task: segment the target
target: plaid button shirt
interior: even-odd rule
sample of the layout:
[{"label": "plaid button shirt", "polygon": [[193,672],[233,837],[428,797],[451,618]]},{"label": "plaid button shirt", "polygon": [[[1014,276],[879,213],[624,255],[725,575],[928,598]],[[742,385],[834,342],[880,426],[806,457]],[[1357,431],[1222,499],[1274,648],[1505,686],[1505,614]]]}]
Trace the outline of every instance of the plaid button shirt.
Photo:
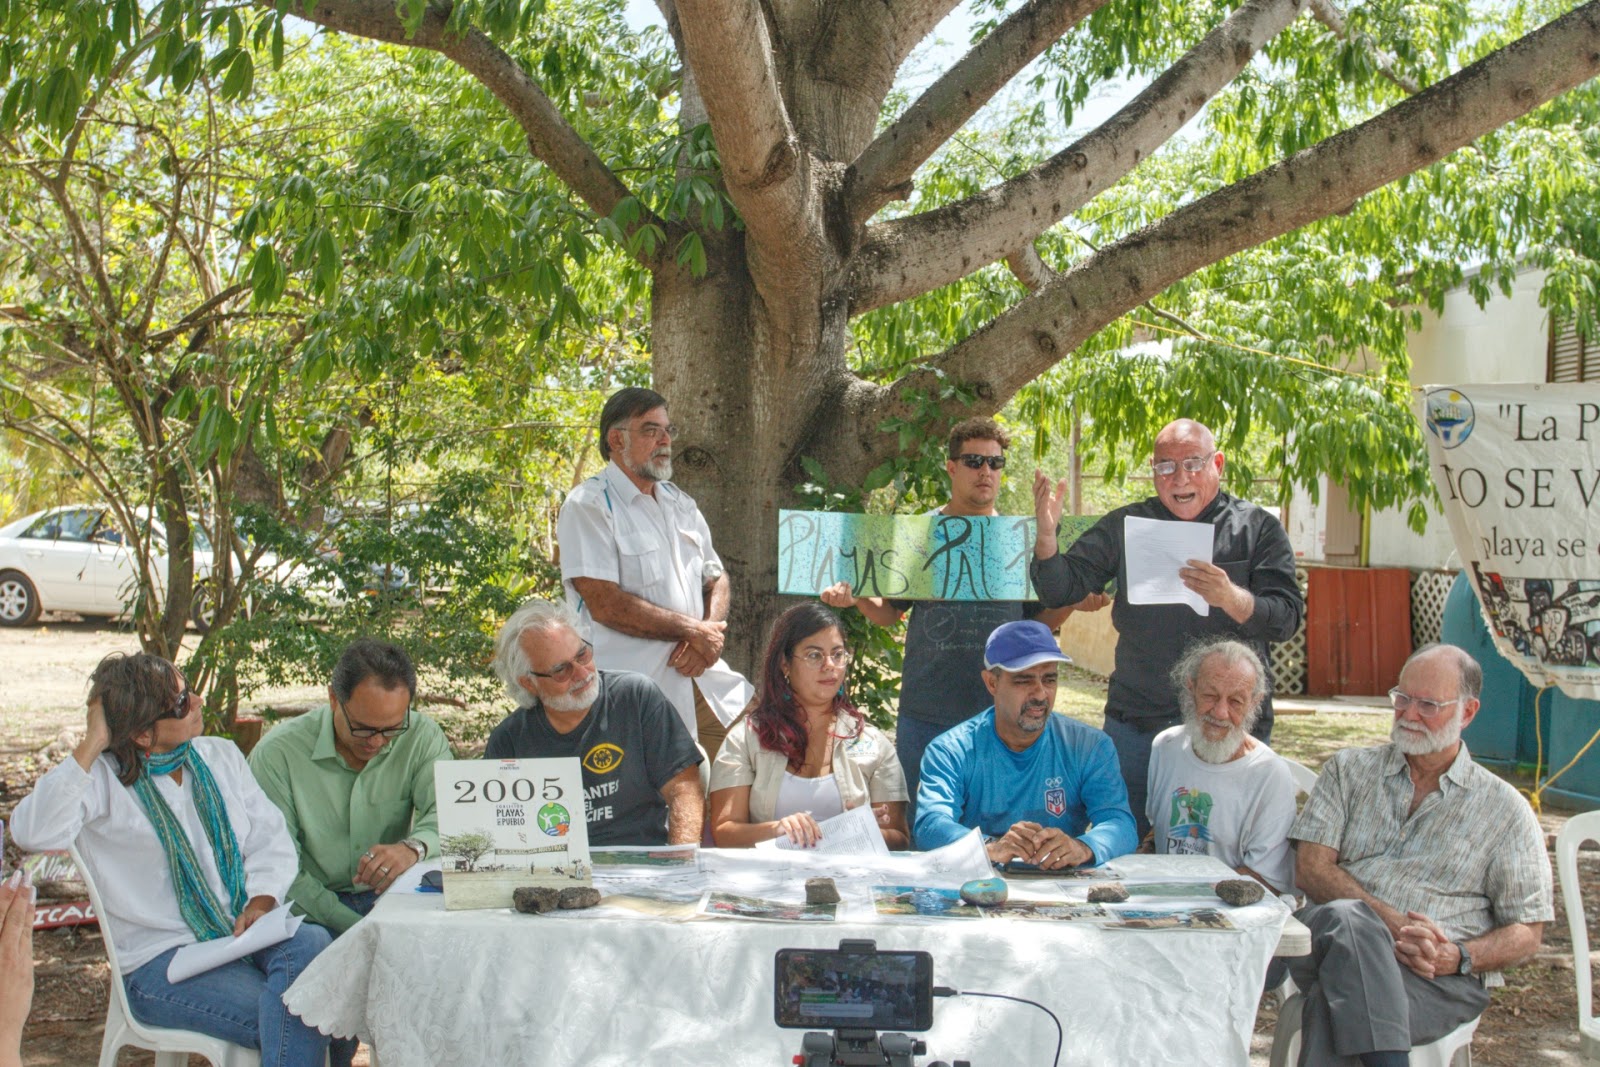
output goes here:
[{"label": "plaid button shirt", "polygon": [[1373,896],[1402,912],[1415,911],[1430,916],[1453,939],[1471,939],[1508,924],[1549,922],[1554,919],[1551,870],[1542,830],[1527,801],[1512,786],[1472,761],[1464,742],[1454,761],[1416,811],[1408,814],[1414,791],[1404,756],[1394,744],[1339,751],[1324,765],[1315,788],[1288,834],[1292,840],[1316,842],[1338,851],[1338,864]]}]

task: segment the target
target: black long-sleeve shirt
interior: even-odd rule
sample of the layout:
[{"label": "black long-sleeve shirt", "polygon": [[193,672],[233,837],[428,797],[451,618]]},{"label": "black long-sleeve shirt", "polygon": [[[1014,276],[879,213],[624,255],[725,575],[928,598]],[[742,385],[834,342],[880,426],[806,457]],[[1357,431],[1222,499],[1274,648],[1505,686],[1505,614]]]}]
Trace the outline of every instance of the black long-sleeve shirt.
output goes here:
[{"label": "black long-sleeve shirt", "polygon": [[1127,571],[1124,559],[1124,521],[1128,516],[1165,521],[1180,521],[1155,497],[1110,512],[1063,553],[1032,563],[1031,574],[1040,599],[1048,609],[1074,603],[1115,579],[1117,588],[1111,618],[1119,633],[1105,714],[1150,731],[1175,723],[1179,715],[1178,698],[1168,677],[1172,668],[1193,640],[1221,636],[1235,637],[1254,648],[1268,668],[1268,694],[1255,732],[1266,737],[1272,720],[1271,666],[1266,643],[1289,639],[1299,627],[1305,604],[1296,582],[1293,551],[1284,528],[1275,517],[1258,506],[1221,492],[1194,521],[1214,525],[1213,563],[1225,571],[1233,583],[1250,591],[1256,600],[1252,616],[1242,625],[1217,607],[1202,617],[1185,604],[1131,605],[1127,597]]}]

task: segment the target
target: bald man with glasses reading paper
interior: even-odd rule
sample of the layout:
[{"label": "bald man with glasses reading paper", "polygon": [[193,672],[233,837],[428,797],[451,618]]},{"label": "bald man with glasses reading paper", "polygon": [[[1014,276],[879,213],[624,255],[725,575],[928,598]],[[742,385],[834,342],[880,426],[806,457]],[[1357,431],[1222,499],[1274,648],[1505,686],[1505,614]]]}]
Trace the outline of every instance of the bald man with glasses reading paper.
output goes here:
[{"label": "bald man with glasses reading paper", "polygon": [[[1179,419],[1166,425],[1156,437],[1151,467],[1156,495],[1110,512],[1062,554],[1056,538],[1067,484],[1052,485],[1042,472],[1035,472],[1034,492],[1038,534],[1031,577],[1046,607],[1069,604],[1115,580],[1117,584],[1111,619],[1119,635],[1105,709],[1105,730],[1116,747],[1141,837],[1150,829],[1145,803],[1153,737],[1181,721],[1179,698],[1169,676],[1188,646],[1203,639],[1231,638],[1245,643],[1271,670],[1268,642],[1288,640],[1297,631],[1305,604],[1296,582],[1293,549],[1279,520],[1266,510],[1220,490],[1225,460],[1210,429],[1193,420]],[[1202,615],[1185,603],[1131,603],[1126,529],[1129,519],[1204,524],[1213,528],[1210,559],[1189,559],[1176,576],[1206,602],[1208,614]],[[1271,741],[1271,677],[1253,735],[1263,742]]]}]

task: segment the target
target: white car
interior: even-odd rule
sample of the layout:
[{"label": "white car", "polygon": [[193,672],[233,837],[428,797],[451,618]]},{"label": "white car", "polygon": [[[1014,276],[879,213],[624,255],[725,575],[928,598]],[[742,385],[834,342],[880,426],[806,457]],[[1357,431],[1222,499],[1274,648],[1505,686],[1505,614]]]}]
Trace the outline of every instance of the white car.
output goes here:
[{"label": "white car", "polygon": [[[113,513],[104,505],[71,505],[38,512],[0,527],[0,626],[32,625],[43,611],[69,611],[88,616],[118,617],[127,613],[137,593],[137,565]],[[192,527],[197,591],[213,567],[212,546],[198,523]],[[164,583],[167,563],[165,530],[158,519],[151,522],[153,540],[150,564],[158,587]],[[205,597],[196,595],[195,611],[200,616]]]}]

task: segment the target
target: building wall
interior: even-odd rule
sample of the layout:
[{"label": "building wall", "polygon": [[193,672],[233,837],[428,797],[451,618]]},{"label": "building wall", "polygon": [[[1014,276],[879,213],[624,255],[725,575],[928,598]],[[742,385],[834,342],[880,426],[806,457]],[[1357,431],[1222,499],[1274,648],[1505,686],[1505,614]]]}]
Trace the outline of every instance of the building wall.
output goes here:
[{"label": "building wall", "polygon": [[[1464,287],[1446,295],[1442,315],[1426,311],[1422,327],[1411,334],[1408,344],[1413,365],[1411,379],[1415,386],[1544,382],[1549,340],[1547,315],[1537,300],[1546,272],[1530,269],[1519,274],[1509,297],[1496,292],[1481,309]],[[1460,566],[1444,516],[1431,508],[1426,529],[1420,536],[1409,529],[1404,508],[1373,512],[1369,530],[1368,561],[1372,567],[1406,567],[1422,569]],[[1359,516],[1350,512],[1341,492],[1323,481],[1319,504],[1311,505],[1309,493],[1297,490],[1289,506],[1289,534],[1297,556],[1303,561],[1347,562],[1333,545]]]}]

